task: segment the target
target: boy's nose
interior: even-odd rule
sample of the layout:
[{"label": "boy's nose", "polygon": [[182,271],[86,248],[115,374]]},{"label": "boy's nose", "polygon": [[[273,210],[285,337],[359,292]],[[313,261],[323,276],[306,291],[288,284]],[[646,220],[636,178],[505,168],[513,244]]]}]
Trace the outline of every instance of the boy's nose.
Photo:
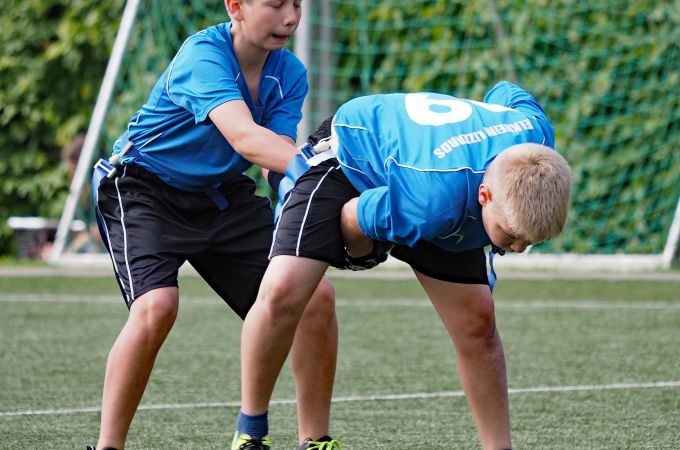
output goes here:
[{"label": "boy's nose", "polygon": [[284,26],[292,26],[296,24],[298,20],[298,14],[294,5],[293,2],[288,2],[285,9],[284,20]]}]

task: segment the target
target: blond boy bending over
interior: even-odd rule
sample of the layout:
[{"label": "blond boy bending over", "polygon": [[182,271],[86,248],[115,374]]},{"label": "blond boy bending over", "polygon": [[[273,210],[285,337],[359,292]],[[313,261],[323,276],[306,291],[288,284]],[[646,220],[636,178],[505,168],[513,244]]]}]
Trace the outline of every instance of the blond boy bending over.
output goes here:
[{"label": "blond boy bending over", "polygon": [[[564,158],[552,149],[555,135],[543,109],[532,96],[510,82],[499,82],[481,102],[432,93],[393,94],[359,97],[341,106],[334,117],[325,122],[311,138],[307,151],[323,152],[307,161],[312,168],[299,178],[283,204],[276,227],[270,262],[256,301],[245,321],[242,338],[242,409],[249,415],[265,414],[277,376],[289,350],[304,308],[329,265],[341,268],[369,268],[384,260],[389,248],[393,257],[409,263],[441,318],[455,346],[460,378],[475,420],[484,449],[510,449],[511,439],[505,362],[502,344],[496,327],[492,294],[493,276],[488,276],[484,247],[491,245],[495,253],[522,252],[530,245],[558,235],[566,222],[571,189],[570,167]],[[354,442],[353,448],[370,448],[369,442]]]}]

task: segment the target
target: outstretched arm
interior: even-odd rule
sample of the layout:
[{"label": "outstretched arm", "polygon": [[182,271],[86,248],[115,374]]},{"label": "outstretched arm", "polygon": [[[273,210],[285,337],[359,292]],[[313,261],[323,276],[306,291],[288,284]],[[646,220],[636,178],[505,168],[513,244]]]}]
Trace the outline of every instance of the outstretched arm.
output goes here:
[{"label": "outstretched arm", "polygon": [[230,144],[242,157],[259,166],[283,174],[288,164],[298,152],[291,138],[285,138],[255,123],[247,106],[242,100],[232,100],[215,107],[209,114],[210,118]]}]

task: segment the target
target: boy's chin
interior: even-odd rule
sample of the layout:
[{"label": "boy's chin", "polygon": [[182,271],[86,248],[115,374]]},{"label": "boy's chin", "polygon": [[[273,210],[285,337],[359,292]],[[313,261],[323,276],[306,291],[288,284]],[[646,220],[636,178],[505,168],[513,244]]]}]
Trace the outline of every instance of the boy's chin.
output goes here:
[{"label": "boy's chin", "polygon": [[281,38],[271,37],[267,43],[267,48],[268,46],[270,50],[279,50],[287,45],[289,41],[289,38]]}]

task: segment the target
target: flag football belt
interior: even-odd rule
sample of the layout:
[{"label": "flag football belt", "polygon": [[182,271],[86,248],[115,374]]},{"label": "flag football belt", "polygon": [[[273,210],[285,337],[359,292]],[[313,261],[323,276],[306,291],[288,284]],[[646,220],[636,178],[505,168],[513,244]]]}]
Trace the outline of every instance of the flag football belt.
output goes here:
[{"label": "flag football belt", "polygon": [[329,159],[337,157],[339,142],[335,129],[331,126],[331,133],[328,137],[321,139],[314,145],[308,142],[299,149],[302,156],[306,159],[307,163],[311,168]]},{"label": "flag football belt", "polygon": [[494,268],[494,256],[496,255],[503,256],[507,252],[494,244],[491,244],[491,248],[488,254],[488,261],[489,269],[488,278],[490,289],[493,292],[494,287],[497,280],[497,275]]},{"label": "flag football belt", "polygon": [[[99,159],[94,166],[94,170],[92,182],[92,191],[95,198],[96,205],[96,193],[100,183],[103,178],[113,178],[117,173],[118,169],[118,165],[122,157],[126,155],[141,158],[140,152],[134,148],[134,142],[128,140],[126,131],[121,138],[125,144],[119,153],[114,154],[107,160]],[[213,201],[220,210],[226,210],[229,205],[228,201],[218,189],[212,186],[207,186],[203,190]]]},{"label": "flag football belt", "polygon": [[337,157],[337,147],[338,140],[336,135],[334,133],[327,139],[320,141],[314,146],[309,142],[298,148],[299,152],[286,167],[284,177],[278,182],[278,186],[273,186],[277,192],[279,203],[282,203],[288,194],[293,188],[297,180],[312,167],[319,165],[321,162]]}]

